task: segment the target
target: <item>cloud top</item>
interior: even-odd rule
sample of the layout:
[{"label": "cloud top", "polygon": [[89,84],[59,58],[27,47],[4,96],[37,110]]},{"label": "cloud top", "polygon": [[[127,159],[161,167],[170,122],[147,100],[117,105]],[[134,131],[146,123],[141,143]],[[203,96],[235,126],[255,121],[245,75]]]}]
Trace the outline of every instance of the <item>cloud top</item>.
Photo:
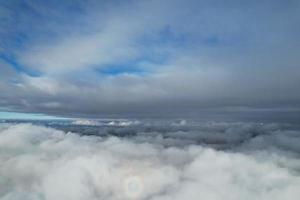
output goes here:
[{"label": "cloud top", "polygon": [[[145,141],[134,138],[128,138],[89,136],[81,136],[72,132],[66,133],[50,128],[26,124],[1,124],[0,131],[0,159],[1,163],[0,172],[0,193],[1,199],[45,199],[49,200],[60,199],[145,199],[149,200],[186,199],[195,199],[204,198],[209,200],[228,199],[259,199],[263,200],[284,199],[295,200],[300,196],[299,160],[295,159],[300,153],[293,141],[299,141],[298,132],[274,130],[270,126],[268,134],[246,142],[242,148],[231,151],[220,151],[204,146],[188,144],[183,146],[173,145],[168,147],[163,144],[166,139],[160,138],[161,142],[150,140],[151,133]],[[277,149],[278,142],[281,146],[285,146],[290,151],[268,151],[272,148]],[[217,132],[219,125],[215,124],[209,127]],[[236,129],[231,124],[228,130],[234,133]],[[158,134],[152,137],[158,139]],[[238,132],[243,130],[240,126]]]}]

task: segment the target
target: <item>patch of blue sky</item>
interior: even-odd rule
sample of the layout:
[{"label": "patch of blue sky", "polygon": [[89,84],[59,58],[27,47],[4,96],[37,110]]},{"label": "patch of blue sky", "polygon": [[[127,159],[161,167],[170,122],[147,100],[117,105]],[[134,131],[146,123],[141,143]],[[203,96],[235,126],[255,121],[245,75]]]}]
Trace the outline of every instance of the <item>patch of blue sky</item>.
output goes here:
[{"label": "patch of blue sky", "polygon": [[147,51],[149,52],[143,52],[143,54],[138,58],[124,62],[121,62],[113,64],[109,64],[104,66],[98,67],[94,67],[95,71],[102,75],[113,76],[115,76],[123,74],[130,74],[144,76],[153,73],[153,69],[149,67],[145,66],[145,64],[150,64],[150,66],[155,65],[161,65],[167,62],[167,56],[162,55],[152,54],[151,51]]},{"label": "patch of blue sky", "polygon": [[128,63],[125,64],[123,64],[107,65],[107,66],[96,69],[96,73],[97,72],[103,75],[114,76],[122,74],[129,74],[140,75],[144,75],[150,72],[148,71],[144,68],[133,65],[131,65]]},{"label": "patch of blue sky", "polygon": [[223,46],[244,46],[244,47],[249,44],[250,41],[249,40],[247,35],[236,33],[238,34],[233,34],[232,36],[214,35],[208,36],[199,41],[201,44],[214,47],[214,46],[218,47]]},{"label": "patch of blue sky", "polygon": [[154,46],[165,46],[163,45],[170,46],[185,46],[186,43],[187,45],[188,39],[185,34],[173,30],[171,26],[167,25],[168,26],[165,26],[155,34],[154,35],[150,34],[146,34],[139,39],[137,43],[139,44],[137,45],[148,47],[148,48]]},{"label": "patch of blue sky", "polygon": [[[53,0],[49,1],[48,0],[26,1],[13,1],[7,1],[1,2],[0,7],[0,44],[1,48],[7,51],[16,51],[20,50],[33,40],[41,39],[46,42],[54,39],[59,35],[61,31],[66,30],[70,31],[67,27],[71,28],[77,20],[81,19],[84,12],[84,7],[81,2]],[[73,23],[69,23],[71,19]]]},{"label": "patch of blue sky", "polygon": [[0,112],[0,119],[4,120],[6,119],[11,120],[9,119],[22,120],[53,120],[64,119],[68,119],[66,118],[53,116],[42,114],[27,113],[11,112],[3,111],[5,112]]},{"label": "patch of blue sky", "polygon": [[178,30],[175,31],[171,26],[167,25],[158,32],[157,37],[150,38],[150,39],[146,37],[142,39],[141,43],[147,46],[164,46],[162,45],[169,46],[179,48],[192,48],[196,46],[205,46],[212,47],[217,46],[240,45],[245,45],[245,42],[247,42],[247,35],[238,32],[229,36],[225,34],[220,34],[213,33],[208,35],[204,34],[190,34],[186,32]]},{"label": "patch of blue sky", "polygon": [[215,35],[213,35],[211,36],[206,38],[202,40],[203,43],[209,45],[216,45],[221,43],[219,42],[221,42],[219,37]]},{"label": "patch of blue sky", "polygon": [[187,37],[183,34],[177,31],[176,32],[170,27],[172,26],[166,25],[159,33],[158,42],[162,44],[167,44],[169,43],[177,45],[184,45],[187,41]]},{"label": "patch of blue sky", "polygon": [[0,60],[2,60],[7,63],[8,63],[10,67],[11,67],[15,70],[20,73],[24,73],[30,76],[34,77],[38,77],[42,75],[41,72],[39,72],[35,70],[30,69],[18,63],[13,55],[11,55],[0,53]]},{"label": "patch of blue sky", "polygon": [[195,45],[199,46],[200,45],[211,46],[226,45],[237,42],[241,40],[242,39],[238,37],[230,38],[225,38],[221,35],[214,34],[208,35],[198,35],[186,33],[179,30],[173,30],[172,26],[167,25],[159,31],[156,37],[142,37],[142,39],[138,42],[146,47],[151,48],[151,46],[168,46],[178,48],[189,48],[194,46]]}]

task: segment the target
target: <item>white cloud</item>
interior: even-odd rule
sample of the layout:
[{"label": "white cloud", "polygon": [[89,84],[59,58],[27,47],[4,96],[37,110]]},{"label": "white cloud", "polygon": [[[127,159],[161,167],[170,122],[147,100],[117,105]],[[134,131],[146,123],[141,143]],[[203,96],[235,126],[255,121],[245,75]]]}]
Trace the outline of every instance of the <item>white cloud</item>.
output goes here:
[{"label": "white cloud", "polygon": [[52,44],[48,46],[38,47],[27,52],[22,56],[21,60],[23,60],[25,64],[35,69],[43,72],[55,74],[60,73],[65,73],[70,71],[79,70],[83,68],[92,68],[96,66],[99,67],[105,64],[115,63],[117,61],[127,60],[135,57],[137,53],[135,49],[128,44],[122,33],[112,31],[111,33],[101,33],[90,36],[75,36],[64,38],[55,45]]},{"label": "white cloud", "polygon": [[[283,154],[274,157],[274,152],[263,151],[247,155],[241,152],[232,152],[218,151],[197,145],[188,145],[184,147],[173,146],[165,147],[157,142],[153,143],[149,140],[144,142],[139,142],[135,139],[110,137],[105,138],[90,136],[82,136],[72,133],[67,133],[49,128],[25,124],[14,125],[10,124],[1,124],[0,129],[0,199],[41,199],[52,200],[63,199],[67,200],[86,199],[136,199],[167,200],[196,199],[202,198],[207,200],[230,199],[234,200],[245,199],[280,200],[284,199],[297,200],[300,194],[300,179],[299,174],[287,165],[283,168],[278,162],[279,158],[284,158],[286,163],[295,162],[289,155]],[[215,130],[224,125],[212,124]],[[284,143],[286,140],[278,139]],[[290,134],[296,137],[294,133]]]},{"label": "white cloud", "polygon": [[80,125],[95,126],[99,126],[103,124],[99,122],[94,120],[80,119],[73,121],[72,124],[76,125]]},{"label": "white cloud", "polygon": [[[62,74],[83,69],[100,68],[108,64],[116,64],[135,59],[139,56],[143,56],[143,51],[139,49],[140,45],[138,41],[144,35],[150,34],[154,31],[160,30],[166,23],[166,19],[158,17],[163,15],[162,11],[158,12],[158,16],[150,14],[147,7],[148,3],[144,2],[138,2],[126,4],[114,5],[104,10],[98,5],[93,8],[89,8],[84,16],[84,26],[77,26],[71,23],[64,25],[72,29],[71,33],[58,33],[58,37],[54,38],[45,38],[44,40],[38,41],[28,46],[27,51],[19,53],[19,60],[27,66],[44,73],[53,75]],[[151,23],[146,23],[147,20]],[[156,6],[157,1],[154,5]]]}]

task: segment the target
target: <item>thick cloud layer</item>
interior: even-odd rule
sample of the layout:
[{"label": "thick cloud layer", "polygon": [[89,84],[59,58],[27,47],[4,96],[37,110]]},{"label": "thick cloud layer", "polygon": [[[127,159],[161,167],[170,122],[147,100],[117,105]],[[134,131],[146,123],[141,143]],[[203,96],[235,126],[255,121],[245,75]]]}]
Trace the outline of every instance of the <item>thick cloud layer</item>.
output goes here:
[{"label": "thick cloud layer", "polygon": [[[125,199],[166,200],[199,199],[216,200],[227,199],[238,200],[242,199],[277,200],[298,200],[300,193],[299,130],[292,128],[285,128],[276,124],[262,125],[234,123],[209,123],[198,128],[197,132],[179,131],[185,123],[173,124],[173,131],[152,131],[147,134],[140,132],[134,136],[121,137],[111,136],[89,136],[28,124],[1,124],[0,129],[0,198],[4,200],[31,199],[43,199],[50,200],[103,199],[108,200]],[[227,144],[226,149],[222,151],[217,148],[211,148],[213,143]],[[201,145],[186,141],[203,141]]]},{"label": "thick cloud layer", "polygon": [[241,109],[263,109],[291,111],[299,111],[300,96],[298,89],[300,77],[299,58],[299,10],[300,6],[299,1],[259,0],[241,2],[233,0],[224,2],[220,1],[195,0],[113,1],[77,1],[72,3],[51,1],[46,2],[27,0],[0,2],[0,108],[13,111],[43,113],[68,116],[91,117],[102,115],[117,115],[154,116],[197,113],[207,108],[220,110],[228,108]]}]

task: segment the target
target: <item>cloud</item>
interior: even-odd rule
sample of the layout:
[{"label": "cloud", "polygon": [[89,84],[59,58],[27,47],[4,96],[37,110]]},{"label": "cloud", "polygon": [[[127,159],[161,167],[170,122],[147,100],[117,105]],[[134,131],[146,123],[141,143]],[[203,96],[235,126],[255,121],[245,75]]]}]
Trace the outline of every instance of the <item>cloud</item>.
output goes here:
[{"label": "cloud", "polygon": [[[27,66],[46,73],[66,73],[74,70],[104,67],[108,64],[116,64],[141,58],[145,62],[151,62],[160,56],[173,59],[182,54],[192,54],[199,63],[204,64],[201,60],[207,60],[216,64],[227,65],[240,64],[244,65],[255,58],[255,62],[250,65],[277,65],[264,51],[271,50],[272,55],[282,55],[285,65],[295,54],[284,54],[288,48],[296,48],[292,41],[296,39],[296,45],[299,41],[295,38],[294,31],[299,32],[290,28],[297,23],[297,15],[294,7],[300,6],[296,3],[287,3],[283,6],[279,1],[272,4],[254,2],[243,5],[232,2],[228,5],[222,3],[214,4],[204,1],[190,1],[186,3],[180,0],[163,2],[157,1],[145,1],[121,3],[111,3],[111,4],[87,2],[86,6],[78,5],[83,11],[77,13],[83,20],[76,19],[68,24],[65,20],[56,20],[56,26],[50,26],[48,29],[57,31],[56,37],[45,37],[29,44],[18,56],[20,61]],[[52,7],[45,8],[37,3],[32,2],[28,5],[38,12],[42,10],[51,13]],[[71,17],[73,13],[59,13],[57,14],[63,18]],[[66,26],[69,32],[59,31],[61,26]],[[259,23],[253,19],[253,15],[260,19]],[[274,12],[269,8],[278,9],[281,12]],[[185,18],[189,20],[189,25],[184,22]],[[263,41],[263,46],[258,45]],[[214,61],[217,57],[219,61]],[[277,23],[280,19],[281,23]],[[167,53],[163,53],[167,49]]]},{"label": "cloud", "polygon": [[[297,74],[293,75],[288,72],[283,73],[280,81],[274,78],[264,79],[265,74],[256,74],[250,75],[241,80],[242,73],[237,77],[231,73],[223,69],[208,69],[204,70],[192,68],[183,69],[179,67],[169,66],[164,66],[165,69],[156,74],[144,76],[128,74],[122,74],[117,76],[96,78],[92,77],[85,80],[74,79],[67,76],[58,78],[48,77],[31,77],[27,75],[23,75],[18,77],[14,84],[7,82],[4,78],[1,82],[3,83],[2,104],[14,110],[22,112],[41,112],[49,114],[80,117],[97,117],[104,115],[113,114],[123,116],[129,115],[138,116],[158,116],[179,114],[199,113],[200,109],[230,107],[247,107],[258,108],[269,107],[272,111],[272,108],[297,108],[297,100],[300,94],[295,92],[297,88]],[[255,79],[260,79],[260,81],[252,82]]]},{"label": "cloud", "polygon": [[[0,7],[8,13],[1,23],[2,44],[1,59],[6,61],[9,67],[14,68],[13,82],[1,75],[0,81],[1,97],[0,106],[13,111],[26,112],[35,112],[76,117],[99,117],[99,115],[113,115],[160,116],[166,114],[173,116],[177,113],[197,114],[206,109],[240,108],[253,109],[261,108],[295,110],[299,109],[299,95],[297,86],[300,72],[296,63],[299,63],[298,49],[299,43],[298,13],[299,3],[295,1],[284,2],[278,1],[253,1],[242,4],[234,1],[228,3],[201,1],[156,1],[100,2],[88,1],[84,3],[79,1],[73,4],[61,3],[57,8],[55,3],[43,3],[26,1],[23,6],[13,2],[4,4]],[[100,70],[119,69],[120,73],[105,74]],[[139,73],[131,69],[138,69]]]},{"label": "cloud", "polygon": [[[168,147],[157,141],[151,142],[149,133],[147,141],[140,141],[136,138],[127,137],[123,138],[114,137],[82,136],[71,132],[67,133],[50,128],[26,124],[0,124],[0,159],[1,163],[0,172],[0,195],[2,199],[122,199],[155,199],[159,200],[172,199],[225,199],[298,199],[300,189],[299,162],[296,158],[299,154],[299,149],[290,146],[294,141],[299,140],[298,131],[280,131],[276,125],[265,125],[259,130],[265,130],[267,135],[263,134],[256,139],[251,139],[239,150],[234,148],[229,151],[221,151],[198,145],[187,144],[183,146],[173,145]],[[212,134],[221,134],[223,128],[227,129],[224,134],[242,133],[255,130],[256,125],[244,124],[213,123],[202,126],[203,130],[197,133],[202,137],[206,129],[212,131],[204,137],[208,137]],[[295,155],[289,154],[288,151],[269,151],[270,147],[275,148],[280,143],[278,150],[285,146],[297,154]],[[158,134],[152,137],[157,138]],[[182,139],[177,139],[183,143]],[[274,145],[272,141],[277,141]],[[260,145],[262,149],[257,148]]]}]

